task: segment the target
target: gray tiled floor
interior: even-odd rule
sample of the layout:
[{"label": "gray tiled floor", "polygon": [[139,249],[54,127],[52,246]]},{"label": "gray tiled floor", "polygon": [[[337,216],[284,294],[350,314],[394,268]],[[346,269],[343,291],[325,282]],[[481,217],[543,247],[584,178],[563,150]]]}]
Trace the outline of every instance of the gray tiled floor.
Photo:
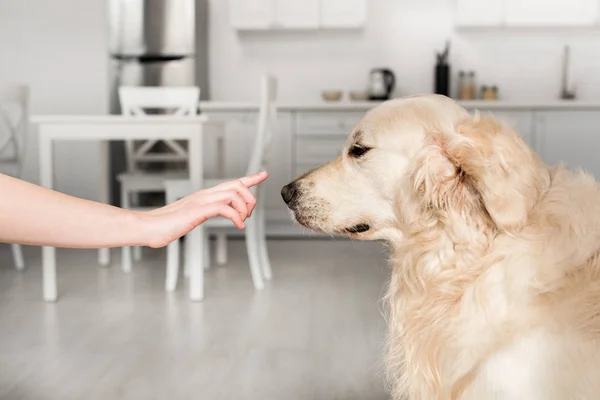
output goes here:
[{"label": "gray tiled floor", "polygon": [[[136,265],[132,275],[124,275],[118,265],[103,269],[95,263],[96,252],[89,250],[58,250],[60,298],[57,304],[44,304],[41,300],[39,248],[26,248],[27,271],[20,273],[12,269],[9,246],[0,244],[0,399],[68,400],[73,399],[278,399],[295,400],[348,399],[386,399],[381,362],[384,327],[381,301],[388,275],[385,250],[380,244],[348,241],[269,241],[275,278],[263,292],[255,293],[251,284],[243,241],[231,241],[229,265],[208,270],[206,276],[206,300],[202,303],[189,303],[186,298],[187,288],[179,288],[177,294],[167,295],[164,291],[164,250],[146,250],[144,263]],[[118,263],[118,250],[112,257]]]}]

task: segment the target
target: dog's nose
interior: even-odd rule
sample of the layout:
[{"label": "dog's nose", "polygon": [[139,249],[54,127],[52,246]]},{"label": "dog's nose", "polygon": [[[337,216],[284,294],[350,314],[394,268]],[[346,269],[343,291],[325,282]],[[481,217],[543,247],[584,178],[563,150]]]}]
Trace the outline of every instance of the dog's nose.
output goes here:
[{"label": "dog's nose", "polygon": [[295,183],[290,183],[282,188],[281,193],[281,195],[286,204],[288,204],[293,200],[297,193],[297,187]]}]

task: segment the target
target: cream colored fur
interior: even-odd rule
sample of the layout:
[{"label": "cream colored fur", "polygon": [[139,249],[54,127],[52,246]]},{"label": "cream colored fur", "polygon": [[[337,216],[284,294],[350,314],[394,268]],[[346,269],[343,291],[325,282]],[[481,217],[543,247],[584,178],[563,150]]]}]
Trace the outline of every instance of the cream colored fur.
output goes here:
[{"label": "cream colored fur", "polygon": [[[297,222],[317,231],[342,234],[361,240],[383,239],[391,243],[393,268],[387,297],[389,330],[387,368],[392,398],[413,400],[452,399],[468,400],[497,399],[557,400],[600,399],[600,187],[591,175],[546,165],[509,126],[505,126],[493,116],[472,115],[445,96],[423,95],[386,102],[369,111],[351,134],[343,154],[335,160],[296,179],[297,197],[289,206]],[[350,155],[351,148],[357,144],[370,150],[358,158]],[[366,224],[371,228],[361,234],[346,231],[358,224]]]}]

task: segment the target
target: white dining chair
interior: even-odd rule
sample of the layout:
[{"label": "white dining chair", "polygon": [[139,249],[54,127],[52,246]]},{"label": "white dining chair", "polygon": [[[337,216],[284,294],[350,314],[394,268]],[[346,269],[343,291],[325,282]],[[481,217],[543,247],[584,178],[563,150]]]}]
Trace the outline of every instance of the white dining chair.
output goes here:
[{"label": "white dining chair", "polygon": [[[135,141],[125,141],[127,172],[118,175],[117,179],[121,186],[121,208],[143,210],[139,203],[139,193],[150,192],[156,193],[165,191],[162,182],[166,179],[184,179],[188,177],[188,172],[186,167],[188,156],[187,149],[179,143],[165,138],[161,142],[167,145],[167,151],[153,152],[153,148],[158,144],[159,140]],[[199,87],[169,87],[165,86],[155,87],[145,87],[121,86],[119,90],[119,99],[123,115],[144,117],[152,110],[158,110],[179,116],[192,116],[197,114],[200,91]],[[126,273],[132,270],[132,257],[131,248],[125,246],[122,250],[122,268]],[[142,165],[146,166],[158,163],[162,165],[169,164],[176,166],[158,172],[143,171]],[[141,247],[134,247],[133,258],[138,262],[141,258]],[[164,137],[168,137],[167,131]]]},{"label": "white dining chair", "polygon": [[[187,150],[182,144],[166,138],[160,142],[165,143],[170,151],[164,152],[152,152],[153,147],[160,141],[154,140],[137,142],[131,141],[126,142],[126,153],[127,171],[117,176],[121,186],[121,208],[144,210],[151,209],[151,207],[140,207],[138,194],[146,192],[156,193],[165,191],[163,183],[165,179],[187,179],[188,173],[186,165],[188,158]],[[139,87],[123,86],[119,88],[119,99],[121,104],[122,114],[143,117],[151,110],[159,110],[178,116],[193,116],[198,114],[198,106],[201,90],[195,86],[190,87],[180,86]],[[133,255],[131,248],[125,246],[122,250],[122,269],[126,272],[131,272],[133,260],[139,261],[142,256],[141,247],[133,247]],[[226,261],[226,234],[217,232],[217,253],[216,262],[223,265]],[[168,163],[185,166],[158,172],[148,172],[141,169],[140,164],[148,165],[153,163]],[[225,159],[222,143],[217,155],[217,173],[221,174]],[[223,141],[222,136],[217,139]]]},{"label": "white dining chair", "polygon": [[[27,148],[27,144],[29,113],[29,86],[22,84],[9,84],[11,85],[0,86],[0,172],[7,175],[21,179],[23,178],[23,173],[24,161]],[[17,244],[11,244],[11,248],[15,267],[19,270],[23,270],[25,266],[21,245]]]},{"label": "white dining chair", "polygon": [[[249,263],[253,284],[258,291],[264,288],[264,280],[272,280],[272,274],[266,239],[266,223],[264,189],[264,185],[259,185],[250,189],[256,196],[257,204],[251,218],[247,219],[244,230]],[[246,174],[250,175],[266,169],[268,161],[268,151],[272,140],[273,128],[277,113],[276,101],[277,85],[276,79],[269,75],[264,75],[261,81],[261,87],[260,104],[256,135]],[[167,246],[167,260],[165,289],[169,292],[174,291],[177,285],[180,266],[180,242],[176,240]],[[171,203],[192,193],[189,180],[164,180],[167,202]],[[222,217],[206,220],[203,225],[206,231],[217,228],[231,228],[232,222]],[[208,241],[208,234],[205,233],[204,244],[206,257],[204,261],[206,267],[210,261]],[[229,179],[211,180],[205,180],[206,187],[212,187],[218,184],[235,179],[234,177]],[[185,255],[184,268],[186,275],[190,268],[187,262],[190,258]],[[186,242],[185,253],[190,249],[192,244]]]}]

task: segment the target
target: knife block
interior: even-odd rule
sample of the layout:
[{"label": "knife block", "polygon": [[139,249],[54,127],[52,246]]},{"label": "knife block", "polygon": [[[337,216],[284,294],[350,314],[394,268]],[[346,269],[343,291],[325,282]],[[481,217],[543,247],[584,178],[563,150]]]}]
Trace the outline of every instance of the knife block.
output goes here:
[{"label": "knife block", "polygon": [[436,64],[435,69],[434,89],[434,93],[444,95],[450,97],[449,93],[450,89],[450,66],[447,64]]}]

